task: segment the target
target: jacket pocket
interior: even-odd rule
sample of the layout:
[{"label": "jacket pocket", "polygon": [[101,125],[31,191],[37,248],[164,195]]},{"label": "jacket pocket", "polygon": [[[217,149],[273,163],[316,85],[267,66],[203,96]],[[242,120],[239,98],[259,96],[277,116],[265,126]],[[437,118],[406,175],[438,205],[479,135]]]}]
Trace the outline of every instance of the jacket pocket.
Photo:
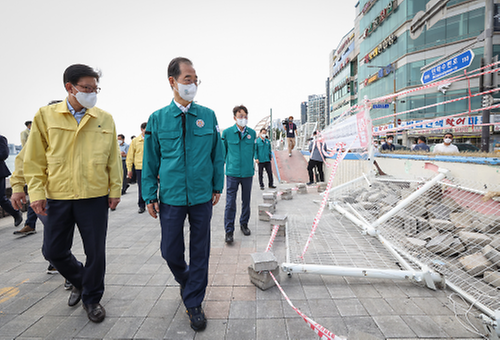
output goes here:
[{"label": "jacket pocket", "polygon": [[173,131],[165,131],[159,132],[158,136],[160,145],[161,157],[164,158],[170,158],[174,157],[176,153],[180,154],[181,152],[179,148],[182,147],[182,132],[175,130]]},{"label": "jacket pocket", "polygon": [[60,192],[67,192],[71,191],[71,176],[69,168],[67,162],[64,158],[59,157],[55,157],[47,156],[47,193]]}]

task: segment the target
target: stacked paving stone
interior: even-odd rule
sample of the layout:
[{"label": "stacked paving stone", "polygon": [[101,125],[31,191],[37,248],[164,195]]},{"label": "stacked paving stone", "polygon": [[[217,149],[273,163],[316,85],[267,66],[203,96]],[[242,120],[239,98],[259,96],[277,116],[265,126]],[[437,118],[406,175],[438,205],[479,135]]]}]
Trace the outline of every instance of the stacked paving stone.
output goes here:
[{"label": "stacked paving stone", "polygon": [[[387,221],[380,229],[385,229],[397,243],[403,243],[408,250],[418,255],[428,252],[439,256],[448,262],[456,265],[472,276],[482,278],[489,284],[500,289],[500,217],[494,217],[476,212],[460,205],[453,199],[444,195],[445,186],[436,184]],[[339,195],[338,201],[350,204],[368,220],[373,222],[391,210],[402,200],[418,189],[418,183],[390,182],[373,182],[370,188],[359,188]]]}]

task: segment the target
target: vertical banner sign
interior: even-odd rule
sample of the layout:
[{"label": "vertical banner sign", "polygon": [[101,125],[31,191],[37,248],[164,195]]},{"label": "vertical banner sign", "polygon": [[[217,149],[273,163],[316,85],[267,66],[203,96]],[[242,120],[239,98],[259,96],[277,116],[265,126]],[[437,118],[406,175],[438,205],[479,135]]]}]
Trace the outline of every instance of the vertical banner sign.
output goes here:
[{"label": "vertical banner sign", "polygon": [[357,130],[359,138],[360,146],[365,149],[368,145],[370,138],[369,134],[368,133],[368,122],[366,118],[364,110],[356,114],[357,126]]},{"label": "vertical banner sign", "polygon": [[369,112],[370,111],[362,110],[355,115],[351,116],[340,122],[331,125],[321,132],[329,149],[335,150],[336,143],[341,142],[351,146],[351,150],[362,149],[366,149],[369,145],[372,132],[371,129],[371,122]]}]

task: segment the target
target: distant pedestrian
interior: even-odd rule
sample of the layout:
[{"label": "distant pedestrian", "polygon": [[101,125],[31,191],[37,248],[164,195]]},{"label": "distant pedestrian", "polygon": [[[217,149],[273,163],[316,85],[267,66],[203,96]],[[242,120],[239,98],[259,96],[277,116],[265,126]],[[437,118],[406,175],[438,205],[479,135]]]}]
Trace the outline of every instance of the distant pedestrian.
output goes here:
[{"label": "distant pedestrian", "polygon": [[[76,64],[68,67],[64,72],[63,81],[68,95],[64,102],[40,108],[34,117],[32,129],[26,147],[24,162],[24,176],[27,183],[32,207],[36,214],[48,216],[44,231],[42,252],[46,259],[56,267],[58,271],[74,285],[68,301],[68,306],[75,306],[81,300],[90,322],[102,322],[106,314],[100,302],[104,292],[106,234],[108,223],[108,208],[114,209],[120,201],[122,178],[122,167],[116,135],[115,125],[111,115],[95,106],[97,99],[99,74],[87,65]],[[78,227],[86,256],[85,264],[79,262],[71,252],[75,223]]]},{"label": "distant pedestrian", "polygon": [[[198,78],[190,60],[185,58],[174,58],[168,66],[168,81],[175,97],[169,105],[151,114],[147,124],[144,145],[144,159],[142,171],[143,195],[150,215],[156,219],[159,213],[161,229],[161,254],[166,261],[175,279],[180,285],[180,292],[193,330],[200,331],[206,328],[206,318],[201,305],[204,299],[208,282],[208,269],[210,250],[210,234],[213,205],[218,203],[223,186],[224,169],[223,151],[217,119],[213,111],[192,101],[198,89]],[[189,224],[189,266],[185,259],[184,225],[187,216]]]},{"label": "distant pedestrian", "polygon": [[395,146],[393,143],[394,138],[392,135],[388,135],[386,139],[386,143],[382,144],[381,149],[383,151],[395,151]]},{"label": "distant pedestrian", "polygon": [[[132,168],[132,177],[128,180],[129,184],[135,184],[137,183],[136,172],[135,165],[133,165]],[[133,135],[129,138],[131,138],[131,143],[136,137],[137,136]],[[129,145],[130,147],[130,144]]]},{"label": "distant pedestrian", "polygon": [[8,142],[6,138],[2,135],[0,135],[0,206],[8,213],[14,218],[14,226],[18,226],[22,223],[23,219],[22,215],[21,210],[15,210],[10,201],[6,196],[6,178],[11,175],[11,173],[8,168],[5,162],[9,155],[9,151]]},{"label": "distant pedestrian", "polygon": [[233,243],[235,217],[236,213],[236,199],[238,188],[241,184],[241,191],[242,209],[240,217],[240,229],[246,237],[252,233],[248,227],[248,223],[250,216],[250,210],[251,191],[254,172],[254,159],[256,132],[247,126],[248,116],[248,111],[245,106],[241,105],[233,108],[233,117],[235,124],[231,127],[224,130],[222,134],[222,139],[225,151],[226,177],[226,203],[224,215],[225,239],[226,243]]},{"label": "distant pedestrian", "polygon": [[448,154],[459,153],[459,150],[457,146],[452,144],[453,138],[453,134],[451,133],[446,133],[443,137],[443,143],[437,144],[434,148],[433,153],[443,153]]},{"label": "distant pedestrian", "polygon": [[415,151],[421,151],[428,152],[430,151],[430,147],[426,144],[426,138],[423,136],[419,136],[416,144],[413,149]]},{"label": "distant pedestrian", "polygon": [[273,181],[273,176],[271,163],[272,157],[271,143],[267,137],[267,129],[263,127],[260,131],[260,134],[255,143],[255,160],[258,165],[258,172],[260,188],[262,190],[264,190],[263,172],[265,168],[267,174],[268,180],[268,188],[275,188]]},{"label": "distant pedestrian", "polygon": [[127,178],[127,169],[126,160],[129,147],[129,145],[125,143],[125,137],[122,133],[117,136],[122,161],[123,175],[123,181],[121,194],[124,195],[129,186]]},{"label": "distant pedestrian", "polygon": [[286,120],[283,126],[286,132],[288,147],[289,157],[293,156],[292,155],[292,150],[294,149],[295,145],[295,139],[297,131],[297,127],[295,123],[293,121],[293,116],[290,116],[287,122]]},{"label": "distant pedestrian", "polygon": [[325,156],[328,151],[327,146],[323,139],[317,135],[316,130],[313,134],[313,140],[309,144],[310,157],[307,168],[309,177],[309,183],[306,185],[310,185],[314,183],[314,176],[313,171],[316,167],[318,174],[317,181],[324,182],[324,176],[323,165]]},{"label": "distant pedestrian", "polygon": [[147,123],[145,122],[140,125],[141,133],[140,135],[133,139],[128,149],[126,160],[127,167],[128,173],[127,177],[131,180],[134,174],[133,167],[135,167],[135,174],[138,187],[138,206],[139,208],[138,213],[140,214],[144,213],[145,209],[145,202],[142,196],[142,187],[141,178],[143,162],[144,135],[146,129]]},{"label": "distant pedestrian", "polygon": [[25,123],[26,129],[21,132],[21,137],[20,135],[21,140],[21,144],[23,148],[24,147],[26,143],[29,136],[30,131],[31,129],[32,121],[26,121]]}]

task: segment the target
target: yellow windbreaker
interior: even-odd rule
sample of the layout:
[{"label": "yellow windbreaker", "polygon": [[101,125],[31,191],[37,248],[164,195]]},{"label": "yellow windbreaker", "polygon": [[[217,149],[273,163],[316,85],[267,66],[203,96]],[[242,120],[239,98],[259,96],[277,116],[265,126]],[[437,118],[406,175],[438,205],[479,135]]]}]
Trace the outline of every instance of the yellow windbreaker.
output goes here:
[{"label": "yellow windbreaker", "polygon": [[131,144],[129,145],[129,149],[127,153],[126,163],[128,171],[132,171],[133,166],[135,163],[135,170],[142,170],[143,159],[144,139],[142,134],[132,140]]},{"label": "yellow windbreaker", "polygon": [[28,191],[32,202],[46,198],[61,200],[86,199],[109,195],[110,199],[121,197],[122,175],[122,166],[116,134],[116,130],[113,118],[110,114],[96,107],[87,110],[79,125],[68,109],[66,100],[62,102],[40,108],[33,120],[30,136],[25,147],[24,166],[24,177],[28,185]]},{"label": "yellow windbreaker", "polygon": [[13,173],[11,175],[9,179],[13,194],[14,193],[24,192],[25,181],[23,171],[23,166],[24,156],[26,148],[22,148],[21,152],[16,156],[15,161],[15,169]]}]

